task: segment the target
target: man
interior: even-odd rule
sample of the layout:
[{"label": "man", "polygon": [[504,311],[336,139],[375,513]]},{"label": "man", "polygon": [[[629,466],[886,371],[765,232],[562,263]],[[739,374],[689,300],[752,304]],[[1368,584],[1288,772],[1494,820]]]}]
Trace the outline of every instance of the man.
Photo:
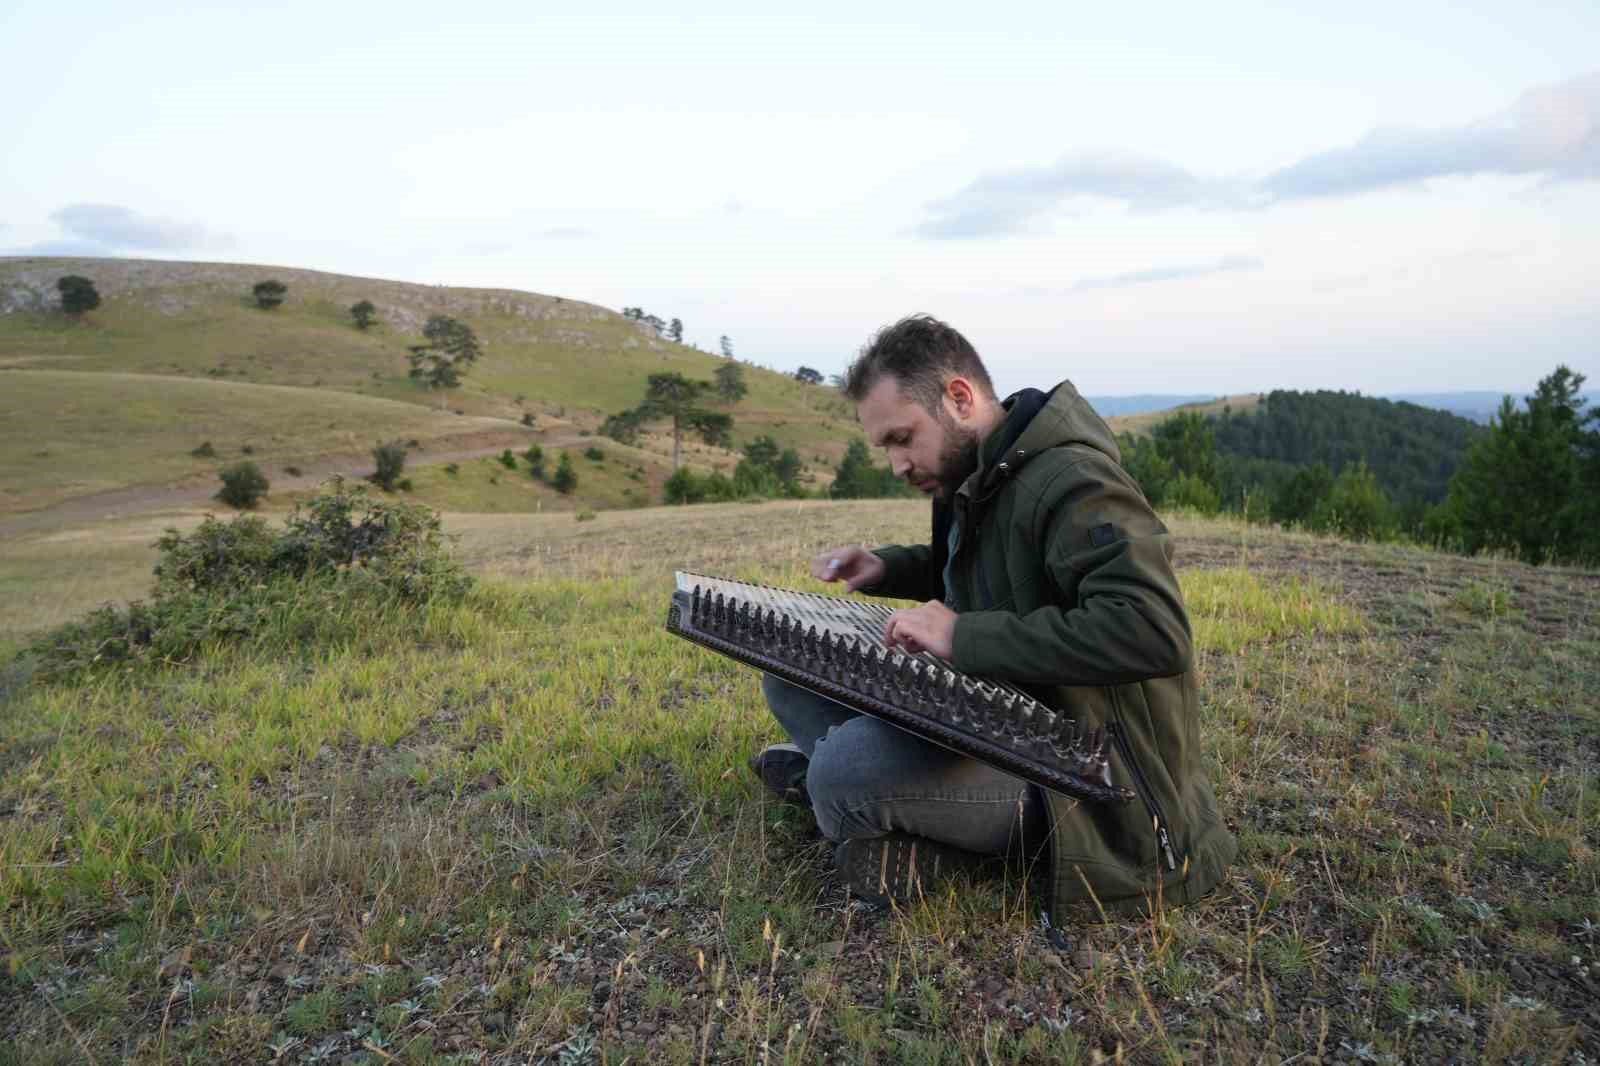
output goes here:
[{"label": "man", "polygon": [[1126,914],[1196,899],[1218,884],[1236,851],[1201,765],[1190,627],[1173,569],[1169,534],[1121,465],[1113,434],[1068,381],[1045,393],[1028,388],[1000,402],[977,352],[956,330],[929,316],[911,316],[879,332],[848,370],[845,387],[870,442],[886,451],[893,472],[933,499],[933,535],[927,545],[831,549],[812,560],[813,576],[870,594],[924,601],[889,617],[883,638],[888,645],[938,654],[964,673],[1009,681],[1087,727],[1110,732],[1112,779],[1139,796],[1123,806],[1086,804],[1042,789],[770,676],[764,679],[764,695],[793,743],[771,746],[751,761],[762,781],[786,798],[809,801],[848,887],[864,896],[909,901],[986,856],[1008,855],[1045,863],[1049,911]]}]

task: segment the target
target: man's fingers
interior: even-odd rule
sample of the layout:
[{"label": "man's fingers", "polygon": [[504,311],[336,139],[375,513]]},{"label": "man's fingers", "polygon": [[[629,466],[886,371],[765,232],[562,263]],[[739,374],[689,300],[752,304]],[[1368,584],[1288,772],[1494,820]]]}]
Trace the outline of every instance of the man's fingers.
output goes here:
[{"label": "man's fingers", "polygon": [[898,611],[886,620],[884,632],[885,643],[892,648],[903,648],[912,652],[921,651],[921,645],[912,632],[913,627],[906,624],[910,620]]}]

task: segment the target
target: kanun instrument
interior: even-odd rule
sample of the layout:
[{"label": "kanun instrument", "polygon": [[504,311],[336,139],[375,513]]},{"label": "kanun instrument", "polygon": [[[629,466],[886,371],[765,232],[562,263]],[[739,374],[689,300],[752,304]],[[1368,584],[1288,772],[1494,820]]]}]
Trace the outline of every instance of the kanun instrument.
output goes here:
[{"label": "kanun instrument", "polygon": [[887,647],[882,637],[892,607],[679,571],[667,618],[669,632],[887,722],[920,737],[1056,792],[1095,802],[1127,802],[1134,793],[1112,784],[1104,730],[1082,730],[1068,715],[1044,705],[1013,685],[963,674],[934,654]]}]

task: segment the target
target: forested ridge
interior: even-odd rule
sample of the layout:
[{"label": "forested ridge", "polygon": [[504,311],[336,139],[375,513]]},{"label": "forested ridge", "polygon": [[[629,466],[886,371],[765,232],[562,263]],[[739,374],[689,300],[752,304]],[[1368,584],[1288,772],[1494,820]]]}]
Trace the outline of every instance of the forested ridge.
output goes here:
[{"label": "forested ridge", "polygon": [[1531,563],[1600,561],[1600,409],[1591,409],[1581,390],[1585,378],[1560,365],[1519,405],[1508,396],[1487,428],[1446,412],[1344,392],[1272,392],[1249,414],[1225,410],[1219,417],[1184,411],[1154,426],[1148,436],[1120,435],[1123,462],[1155,506],[1238,512],[1248,518],[1335,534],[1357,540],[1406,538],[1467,552],[1502,551]]},{"label": "forested ridge", "polygon": [[1218,487],[1227,499],[1248,489],[1271,490],[1294,473],[1295,468],[1321,463],[1337,476],[1349,463],[1364,462],[1394,503],[1406,510],[1443,500],[1450,480],[1472,442],[1488,433],[1484,427],[1449,412],[1342,391],[1305,392],[1278,390],[1267,394],[1257,408],[1247,413],[1227,412],[1213,420],[1212,429],[1220,462]]}]

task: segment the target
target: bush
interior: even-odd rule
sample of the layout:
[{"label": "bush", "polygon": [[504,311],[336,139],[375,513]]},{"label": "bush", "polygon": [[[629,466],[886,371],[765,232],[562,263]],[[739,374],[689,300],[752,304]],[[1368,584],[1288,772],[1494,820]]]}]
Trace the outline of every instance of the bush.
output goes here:
[{"label": "bush", "polygon": [[544,464],[544,455],[541,445],[533,444],[525,451],[523,457],[530,466],[530,475],[535,478],[543,479],[545,475]]},{"label": "bush", "polygon": [[521,418],[521,424],[526,427],[534,427],[536,424],[535,416],[530,412],[525,412]]},{"label": "bush", "polygon": [[57,286],[61,299],[62,308],[65,313],[76,316],[99,306],[101,299],[92,280],[78,275],[67,275],[58,279]]},{"label": "bush", "polygon": [[516,457],[508,447],[501,454],[498,458],[499,461],[505,468],[513,470],[516,468]]},{"label": "bush", "polygon": [[376,469],[370,480],[387,491],[393,491],[405,465],[406,459],[406,448],[400,441],[392,441],[375,447],[372,453],[374,458]]},{"label": "bush", "polygon": [[1363,461],[1347,465],[1334,480],[1328,494],[1315,510],[1308,524],[1318,531],[1333,533],[1351,540],[1385,540],[1393,535],[1395,522],[1393,507],[1371,471]]},{"label": "bush", "polygon": [[1285,526],[1307,524],[1333,487],[1333,475],[1327,466],[1319,462],[1299,469],[1277,489],[1273,496],[1270,509],[1273,521]]},{"label": "bush", "polygon": [[605,458],[605,453],[603,449],[597,446],[590,446],[585,450],[584,455],[586,459],[597,462],[602,462]]},{"label": "bush", "polygon": [[447,475],[454,477],[458,475],[460,468],[458,464],[454,462],[450,462],[444,466],[444,470]]},{"label": "bush", "polygon": [[410,492],[414,491],[414,484],[411,478],[402,478],[397,484],[398,489],[403,492]]},{"label": "bush", "polygon": [[1166,507],[1187,508],[1209,515],[1217,513],[1222,508],[1219,493],[1206,481],[1193,473],[1183,473],[1166,484],[1163,503]]},{"label": "bush", "polygon": [[376,319],[376,306],[369,300],[364,299],[351,306],[350,310],[358,329],[365,330],[371,326]]},{"label": "bush", "polygon": [[270,310],[282,304],[288,287],[280,281],[270,279],[258,282],[253,287],[253,293],[258,305],[261,309]]},{"label": "bush", "polygon": [[556,490],[564,494],[569,494],[577,487],[578,479],[569,454],[563,450],[551,483]]},{"label": "bush", "polygon": [[217,453],[212,443],[208,440],[189,452],[191,456],[201,458],[208,458],[215,457]]},{"label": "bush", "polygon": [[253,509],[270,487],[269,481],[254,462],[243,461],[224,468],[219,475],[223,485],[214,498],[238,509]]},{"label": "bush", "polygon": [[575,517],[576,521],[580,522],[589,521],[595,519],[596,514],[593,510],[585,508],[576,512]]},{"label": "bush", "polygon": [[722,474],[714,472],[703,477],[695,474],[687,467],[682,467],[664,483],[664,499],[667,504],[695,504],[709,502],[728,502],[740,498],[734,482]]},{"label": "bush", "polygon": [[157,543],[156,583],[151,600],[101,608],[38,639],[30,648],[40,680],[62,679],[104,664],[126,662],[173,663],[188,659],[208,643],[269,638],[300,643],[355,635],[368,625],[373,608],[461,598],[472,582],[448,553],[437,514],[417,505],[373,501],[359,485],[348,490],[337,479],[331,489],[296,507],[279,531],[257,516],[239,516],[227,523],[210,516],[187,536],[169,528]]}]

